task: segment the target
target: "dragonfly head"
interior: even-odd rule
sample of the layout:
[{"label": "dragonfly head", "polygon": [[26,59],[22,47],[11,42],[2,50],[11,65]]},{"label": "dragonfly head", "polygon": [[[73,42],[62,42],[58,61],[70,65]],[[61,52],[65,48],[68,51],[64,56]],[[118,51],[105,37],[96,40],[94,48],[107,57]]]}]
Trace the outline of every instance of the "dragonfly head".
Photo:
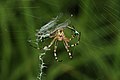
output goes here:
[{"label": "dragonfly head", "polygon": [[50,34],[46,33],[46,34],[42,32],[38,32],[36,35],[38,43],[39,41],[43,42],[44,40],[50,36]]}]

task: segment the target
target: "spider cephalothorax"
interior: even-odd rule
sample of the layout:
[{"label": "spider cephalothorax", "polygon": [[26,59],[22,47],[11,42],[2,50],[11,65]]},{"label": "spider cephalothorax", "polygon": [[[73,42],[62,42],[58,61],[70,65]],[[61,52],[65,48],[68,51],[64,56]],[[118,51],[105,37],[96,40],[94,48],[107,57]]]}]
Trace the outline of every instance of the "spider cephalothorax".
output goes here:
[{"label": "spider cephalothorax", "polygon": [[[36,37],[37,50],[38,49],[40,49],[38,45],[39,41],[43,42],[46,38],[53,38],[52,42],[47,46],[46,46],[42,49],[46,51],[49,50],[50,50],[50,48],[53,44],[54,42],[54,54],[56,61],[59,61],[57,57],[56,51],[57,49],[57,42],[59,41],[63,41],[64,45],[66,49],[69,54],[69,55],[72,60],[72,55],[69,49],[71,47],[75,46],[79,44],[80,36],[81,34],[76,30],[74,29],[76,28],[74,28],[70,26],[69,27],[70,22],[68,18],[65,22],[58,24],[57,24],[59,16],[58,18],[58,16],[52,20],[42,27],[41,27],[40,31],[39,29],[37,33],[36,34],[37,39]],[[66,37],[64,33],[64,29],[67,28],[73,31],[73,33],[71,37],[71,38]],[[73,38],[77,37],[78,37],[78,40],[75,44],[69,45],[69,43]]]},{"label": "spider cephalothorax", "polygon": [[64,29],[59,29],[61,30],[57,30],[55,35],[58,41],[67,40],[68,42],[68,40],[65,36],[63,30]]}]

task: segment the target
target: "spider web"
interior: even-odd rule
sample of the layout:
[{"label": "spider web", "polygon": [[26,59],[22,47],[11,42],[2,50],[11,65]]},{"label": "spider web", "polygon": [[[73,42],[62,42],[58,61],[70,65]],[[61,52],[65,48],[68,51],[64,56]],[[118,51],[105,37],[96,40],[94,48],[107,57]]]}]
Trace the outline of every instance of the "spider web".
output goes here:
[{"label": "spider web", "polygon": [[[102,70],[106,72],[104,73],[103,71],[103,76],[99,76],[96,80],[101,80],[105,78],[105,76],[112,78],[110,79],[113,80],[119,80],[119,67],[118,65],[120,60],[119,59],[120,35],[119,23],[120,19],[119,10],[119,1],[117,0],[110,0],[112,1],[106,0],[106,2],[108,2],[112,5],[101,5],[105,7],[99,7],[99,4],[95,4],[98,3],[94,0],[91,0],[91,5],[95,7],[94,8],[95,10],[98,14],[94,14],[94,18],[93,15],[91,18],[91,14],[93,14],[92,9],[88,8],[87,9],[89,9],[87,13],[87,10],[85,12],[85,14],[89,19],[87,23],[84,27],[87,26],[86,29],[81,26],[82,27],[76,29],[80,29],[82,32],[82,34],[80,44],[79,46],[75,48],[75,50],[73,48],[73,53],[75,53],[78,48],[81,47],[81,50],[86,53],[81,55],[84,57],[85,60],[84,54],[86,57],[87,55],[92,57],[94,58],[99,56],[97,55],[98,53],[100,57],[107,55],[109,58],[109,55],[115,55],[115,60],[111,57],[108,59],[111,65],[112,63],[113,61],[116,66],[114,67],[110,68],[108,67],[112,66],[107,63],[106,63],[105,67],[102,68]],[[21,26],[27,26],[27,31],[24,29],[17,30],[19,29],[11,30],[9,32],[9,29],[5,27],[1,27],[0,28],[2,28],[1,31],[2,34],[13,31],[13,34],[25,33],[26,34],[30,35],[30,36],[34,34],[35,29],[34,26],[34,22],[31,26],[30,23],[35,20],[41,22],[42,20],[43,19],[38,17],[40,16],[35,16],[31,13],[28,11],[27,13],[27,9],[36,9],[41,7],[39,6],[33,7],[29,7],[27,6],[25,7],[15,7],[18,9],[25,9],[24,13],[28,19],[26,20],[28,21],[27,24]],[[0,61],[0,65],[4,65],[2,61],[5,61],[6,58],[3,57],[3,58],[0,57],[1,60]],[[89,5],[83,1],[81,2],[86,6],[84,7],[89,7],[90,5]],[[98,15],[100,14],[102,9],[106,14]],[[18,40],[21,41],[25,38],[23,37],[19,37]],[[106,67],[112,72],[109,73],[107,72]],[[6,44],[2,39],[1,41],[1,45],[3,41],[6,47]],[[2,66],[2,70],[6,70],[4,66]],[[3,36],[7,39],[9,37],[7,36]],[[37,24],[35,24],[39,27],[41,25]],[[103,67],[105,65],[97,65]],[[8,10],[12,10],[8,7],[7,8]],[[0,33],[1,38],[3,38],[3,37]],[[98,26],[102,26],[98,28],[97,28]],[[25,0],[25,1],[29,1],[30,0]],[[3,20],[5,19],[2,16]],[[11,77],[11,80],[12,80],[13,77]],[[85,9],[82,7],[81,5],[82,9]],[[2,54],[0,54],[1,57]],[[5,54],[3,54],[4,57]],[[89,69],[88,72],[90,72]],[[101,2],[105,2],[103,1],[102,1]],[[112,18],[113,20],[110,19]],[[112,76],[107,76],[110,75]],[[103,3],[99,3],[101,4]],[[14,38],[13,36],[12,38]],[[19,44],[18,42],[17,44]],[[8,43],[7,45],[9,45]],[[79,50],[78,52],[80,52]],[[4,53],[6,52],[2,52]],[[14,72],[13,74],[15,74]],[[104,75],[105,73],[106,75]],[[31,0],[32,1],[34,0]],[[113,6],[115,7],[112,7]],[[35,19],[32,19],[33,18]],[[97,27],[94,27],[95,26]],[[83,29],[85,30],[82,30]],[[32,32],[34,33],[31,33]]]}]

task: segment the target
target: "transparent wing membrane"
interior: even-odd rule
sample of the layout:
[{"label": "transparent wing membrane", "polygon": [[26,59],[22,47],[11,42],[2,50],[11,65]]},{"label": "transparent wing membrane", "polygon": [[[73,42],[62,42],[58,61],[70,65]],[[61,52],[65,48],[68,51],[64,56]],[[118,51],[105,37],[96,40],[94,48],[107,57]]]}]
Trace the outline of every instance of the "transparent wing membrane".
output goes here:
[{"label": "transparent wing membrane", "polygon": [[63,16],[62,15],[61,13],[60,15],[55,18],[54,18],[42,27],[39,29],[36,35],[37,37],[36,41],[40,41],[41,39],[41,42],[43,38],[44,39],[48,37],[52,34],[59,29],[64,28],[65,28],[72,22],[69,20],[70,18],[66,20],[62,23],[60,23],[58,24],[59,19]]}]

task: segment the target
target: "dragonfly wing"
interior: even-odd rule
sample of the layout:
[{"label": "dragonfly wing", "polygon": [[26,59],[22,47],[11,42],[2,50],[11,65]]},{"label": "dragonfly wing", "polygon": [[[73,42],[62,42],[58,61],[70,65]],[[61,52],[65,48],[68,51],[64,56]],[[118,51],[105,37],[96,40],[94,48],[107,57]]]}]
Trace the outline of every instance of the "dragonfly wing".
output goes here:
[{"label": "dragonfly wing", "polygon": [[58,24],[54,30],[50,32],[52,33],[51,34],[58,30],[59,29],[68,27],[68,25],[72,22],[70,20],[66,20],[65,22]]},{"label": "dragonfly wing", "polygon": [[44,33],[45,32],[52,29],[52,28],[56,28],[54,27],[58,24],[57,23],[61,17],[63,15],[61,14],[59,15],[55,18],[54,18],[42,27],[41,28],[39,31]]}]

